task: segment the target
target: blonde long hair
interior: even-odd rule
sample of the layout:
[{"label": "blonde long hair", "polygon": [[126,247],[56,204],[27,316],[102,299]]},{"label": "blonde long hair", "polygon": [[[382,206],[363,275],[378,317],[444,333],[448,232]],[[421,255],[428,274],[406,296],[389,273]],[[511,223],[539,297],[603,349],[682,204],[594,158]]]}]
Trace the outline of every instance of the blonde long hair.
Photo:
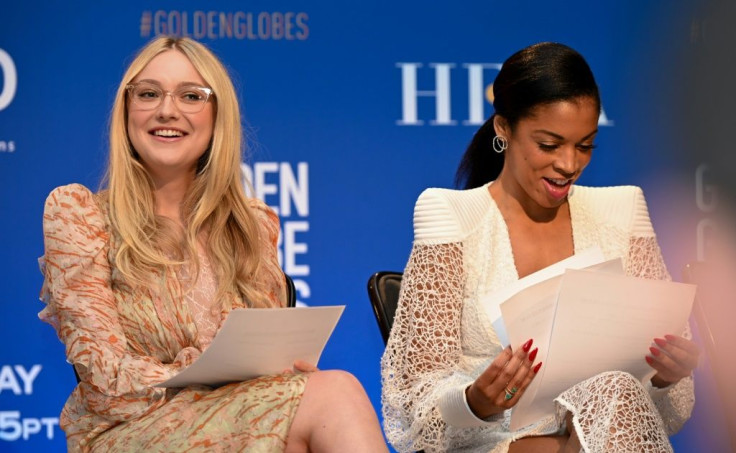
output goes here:
[{"label": "blonde long hair", "polygon": [[[251,306],[270,306],[270,302],[255,286],[254,278],[258,271],[261,257],[258,221],[247,204],[241,179],[241,157],[242,129],[236,93],[226,69],[216,56],[203,45],[189,38],[163,37],[155,38],[141,50],[127,69],[118,88],[111,116],[109,161],[106,177],[110,222],[121,241],[115,259],[116,265],[127,281],[135,285],[151,284],[156,272],[165,272],[167,266],[184,264],[186,256],[194,267],[194,276],[198,275],[200,266],[196,247],[203,236],[207,237],[207,252],[218,280],[217,301],[227,292],[237,293]],[[183,232],[166,219],[156,215],[152,180],[136,155],[127,134],[127,100],[126,87],[156,55],[172,49],[184,54],[214,92],[215,118],[211,144],[198,163],[197,174],[188,191],[182,208]]]}]

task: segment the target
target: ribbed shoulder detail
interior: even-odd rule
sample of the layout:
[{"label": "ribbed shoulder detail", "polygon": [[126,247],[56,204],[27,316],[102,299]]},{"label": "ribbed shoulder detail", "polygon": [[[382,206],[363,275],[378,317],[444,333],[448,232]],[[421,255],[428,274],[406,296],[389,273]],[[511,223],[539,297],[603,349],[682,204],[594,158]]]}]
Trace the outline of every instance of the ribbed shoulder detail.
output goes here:
[{"label": "ribbed shoulder detail", "polygon": [[490,207],[491,198],[486,185],[478,188],[467,190],[455,190],[436,188],[426,189],[419,197],[415,205],[414,214],[414,227],[415,241],[436,243],[455,242],[462,240],[468,233],[474,229]]},{"label": "ribbed shoulder detail", "polygon": [[650,219],[646,202],[642,189],[636,186],[593,187],[575,186],[572,196],[575,202],[594,215],[594,218],[628,231],[632,236],[647,237],[654,237],[655,235]]}]

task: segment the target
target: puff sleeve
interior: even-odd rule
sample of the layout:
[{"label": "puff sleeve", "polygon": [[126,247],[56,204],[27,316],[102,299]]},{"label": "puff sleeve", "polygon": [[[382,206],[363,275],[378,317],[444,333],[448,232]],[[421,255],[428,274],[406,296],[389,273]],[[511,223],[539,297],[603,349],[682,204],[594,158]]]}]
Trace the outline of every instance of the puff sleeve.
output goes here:
[{"label": "puff sleeve", "polygon": [[137,355],[130,352],[118,315],[111,280],[111,266],[108,260],[110,233],[103,214],[92,193],[83,186],[75,184],[57,188],[47,197],[43,219],[43,229],[45,250],[42,269],[45,277],[41,297],[47,305],[38,316],[43,320],[53,325],[61,341],[65,344],[67,360],[77,368],[82,380],[75,391],[85,409],[77,408],[79,413],[90,412],[111,421],[125,421],[148,413],[165,402],[166,390],[151,386],[167,379],[196,358],[198,351],[188,348],[182,349],[173,364],[165,364],[155,358]]}]

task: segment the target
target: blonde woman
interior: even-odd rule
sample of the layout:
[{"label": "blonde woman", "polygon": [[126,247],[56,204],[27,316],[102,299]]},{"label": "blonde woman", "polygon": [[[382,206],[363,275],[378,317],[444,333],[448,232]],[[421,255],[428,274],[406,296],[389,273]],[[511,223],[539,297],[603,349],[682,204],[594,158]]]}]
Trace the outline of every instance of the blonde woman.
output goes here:
[{"label": "blonde woman", "polygon": [[261,201],[245,198],[240,176],[241,124],[236,94],[224,66],[205,46],[186,38],[160,37],[145,46],[128,68],[117,91],[110,124],[110,153],[106,188],[95,194],[77,183],[57,188],[47,198],[44,215],[44,285],[41,297],[47,304],[39,317],[54,326],[81,380],[64,407],[60,420],[70,451],[387,451],[377,419],[359,382],[346,371],[317,371],[311,364],[296,362],[292,373],[269,376],[216,388],[197,386],[174,390],[152,387],[193,362],[210,343],[231,309],[285,306],[285,280],[276,258],[279,219]]}]

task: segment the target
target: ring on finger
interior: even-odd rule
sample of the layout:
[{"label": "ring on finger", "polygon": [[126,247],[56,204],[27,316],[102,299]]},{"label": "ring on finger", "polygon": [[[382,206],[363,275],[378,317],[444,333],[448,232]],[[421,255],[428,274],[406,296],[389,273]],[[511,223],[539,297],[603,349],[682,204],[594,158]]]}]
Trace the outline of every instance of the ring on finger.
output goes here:
[{"label": "ring on finger", "polygon": [[518,389],[515,387],[513,387],[510,391],[508,388],[508,386],[504,388],[505,394],[504,399],[507,401],[513,398],[513,396],[517,393]]},{"label": "ring on finger", "polygon": [[505,400],[507,401],[513,398],[514,395],[518,392],[518,388],[517,387],[513,387],[509,390],[508,386],[504,388],[505,394]]}]

